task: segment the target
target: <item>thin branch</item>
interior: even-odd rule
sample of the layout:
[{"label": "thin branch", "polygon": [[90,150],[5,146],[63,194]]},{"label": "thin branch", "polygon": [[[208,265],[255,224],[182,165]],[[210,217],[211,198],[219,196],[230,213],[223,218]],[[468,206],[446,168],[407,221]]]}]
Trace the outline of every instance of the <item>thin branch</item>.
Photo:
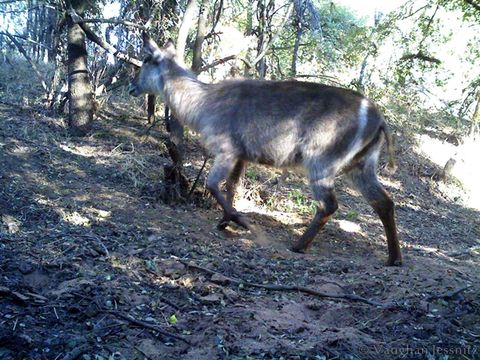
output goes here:
[{"label": "thin branch", "polygon": [[220,19],[223,8],[223,0],[220,0],[217,12],[215,13],[214,20],[212,27],[209,33],[205,36],[205,40],[213,36],[215,36],[215,29]]},{"label": "thin branch", "polygon": [[30,57],[26,51],[20,43],[16,40],[14,36],[6,32],[0,32],[0,35],[3,35],[9,38],[11,41],[30,64],[40,81],[42,86],[46,93],[47,91],[48,93],[48,89],[46,81],[44,77],[33,60]]},{"label": "thin branch", "polygon": [[423,38],[420,42],[418,46],[419,49],[421,49],[424,42],[427,38],[428,36],[428,32],[435,17],[438,11],[440,6],[438,5],[437,5],[434,12],[430,18],[424,32],[425,32],[425,34]]},{"label": "thin branch", "polygon": [[293,1],[288,7],[285,14],[284,18],[283,18],[281,23],[278,27],[276,32],[264,48],[257,56],[254,60],[250,62],[251,67],[255,66],[266,54],[272,45],[277,39],[280,35],[280,34],[288,19],[292,11],[293,7]]},{"label": "thin branch", "polygon": [[17,38],[21,39],[25,41],[39,46],[46,49],[51,50],[51,47],[47,46],[46,45],[23,36],[15,34],[10,34],[13,36]]},{"label": "thin branch", "polygon": [[205,65],[198,70],[199,73],[203,72],[209,69],[217,66],[226,62],[237,58],[237,55],[232,55],[219,59],[218,59],[209,64]]},{"label": "thin branch", "polygon": [[431,5],[429,4],[425,4],[427,5],[422,6],[416,10],[411,12],[408,14],[402,17],[401,19],[404,20],[415,15],[419,12],[425,9],[430,7]]},{"label": "thin branch", "polygon": [[434,57],[427,55],[424,52],[420,51],[418,53],[414,54],[409,54],[405,55],[400,58],[401,61],[409,61],[415,59],[417,59],[425,62],[429,62],[437,64],[441,64],[441,60],[438,59]]},{"label": "thin branch", "polygon": [[117,58],[125,62],[140,68],[143,64],[140,60],[123,53],[107,42],[94,33],[86,24],[79,24],[84,31],[88,39],[95,43]]},{"label": "thin branch", "polygon": [[[285,285],[263,284],[253,283],[228,277],[226,277],[230,282],[237,285],[241,285],[245,287],[261,288],[273,291],[285,291],[300,292],[322,298],[342,299],[359,302],[378,307],[387,308],[400,307],[399,305],[393,304],[384,304],[370,300],[354,294],[330,294],[318,291],[312,288],[294,285]],[[223,274],[181,259],[176,259],[188,268],[193,268],[214,275],[221,275],[225,277]]]},{"label": "thin branch", "polygon": [[428,301],[439,299],[449,300],[455,298],[455,296],[468,289],[472,287],[472,285],[468,285],[451,292],[439,295],[433,295],[428,297],[427,300]]},{"label": "thin branch", "polygon": [[127,27],[131,27],[140,29],[145,31],[149,30],[144,26],[139,24],[124,20],[115,18],[96,18],[94,19],[75,19],[74,23],[103,23],[112,24],[123,25]]}]

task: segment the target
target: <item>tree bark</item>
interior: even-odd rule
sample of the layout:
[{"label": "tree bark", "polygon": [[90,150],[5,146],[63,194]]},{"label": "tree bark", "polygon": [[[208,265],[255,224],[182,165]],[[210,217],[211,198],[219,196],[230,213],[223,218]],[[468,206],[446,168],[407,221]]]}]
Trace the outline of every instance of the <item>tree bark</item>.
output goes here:
[{"label": "tree bark", "polygon": [[270,48],[273,44],[278,38],[290,15],[293,8],[293,3],[291,3],[288,7],[286,11],[283,19],[279,26],[275,32],[271,37],[268,43],[267,43],[263,46],[263,50],[259,51],[259,52],[255,59],[250,63],[250,67],[252,67],[256,65],[263,59]]},{"label": "tree bark", "polygon": [[260,79],[264,79],[266,74],[266,65],[265,56],[259,56],[263,51],[265,47],[266,41],[267,31],[266,26],[267,28],[266,19],[266,0],[262,0],[258,2],[257,9],[257,15],[259,24],[258,27],[258,35],[257,56],[258,60],[256,64],[252,64],[257,67],[256,68]]},{"label": "tree bark", "polygon": [[68,64],[68,78],[69,100],[69,111],[68,124],[70,132],[76,136],[83,136],[87,134],[90,129],[93,118],[93,102],[92,89],[87,68],[87,54],[85,40],[85,34],[80,25],[75,23],[70,15],[67,20],[68,30],[67,40]]},{"label": "tree bark", "polygon": [[199,14],[196,37],[193,52],[192,70],[198,74],[200,69],[202,66],[202,46],[205,38],[206,32],[206,26],[208,11],[208,0],[202,0],[200,5]]},{"label": "tree bark", "polygon": [[305,12],[305,2],[303,1],[297,6],[295,6],[295,14],[294,19],[295,23],[296,33],[293,51],[292,56],[292,60],[290,74],[293,78],[297,73],[297,69],[298,53],[300,45],[301,38],[303,34],[303,19]]},{"label": "tree bark", "polygon": [[186,8],[179,30],[177,39],[176,48],[177,55],[179,59],[184,60],[184,54],[187,40],[189,31],[192,26],[195,14],[196,6],[196,0],[189,0],[187,4]]}]

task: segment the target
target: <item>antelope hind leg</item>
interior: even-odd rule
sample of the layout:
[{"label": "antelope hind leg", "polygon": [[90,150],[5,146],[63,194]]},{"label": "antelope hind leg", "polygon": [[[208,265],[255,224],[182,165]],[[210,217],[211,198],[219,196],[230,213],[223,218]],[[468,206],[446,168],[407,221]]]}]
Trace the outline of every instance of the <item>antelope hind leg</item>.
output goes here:
[{"label": "antelope hind leg", "polygon": [[350,176],[355,186],[359,190],[381,219],[386,234],[388,251],[388,259],[386,264],[389,266],[398,266],[402,265],[402,257],[395,220],[395,216],[394,203],[377,178],[374,165],[367,163],[357,167],[350,172]]},{"label": "antelope hind leg", "polygon": [[311,180],[312,191],[317,202],[317,210],[313,219],[304,233],[300,238],[291,248],[292,251],[300,253],[305,253],[316,236],[337,209],[338,205],[333,186],[333,179],[321,179],[319,180]]}]

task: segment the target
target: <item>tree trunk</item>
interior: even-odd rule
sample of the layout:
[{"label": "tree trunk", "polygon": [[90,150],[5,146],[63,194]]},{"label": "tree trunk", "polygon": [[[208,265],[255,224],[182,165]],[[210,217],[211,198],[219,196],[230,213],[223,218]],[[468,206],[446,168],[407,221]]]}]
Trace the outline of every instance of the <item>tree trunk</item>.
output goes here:
[{"label": "tree trunk", "polygon": [[[263,52],[266,42],[267,31],[266,26],[267,26],[266,21],[266,0],[259,0],[257,7],[257,15],[259,23],[258,28],[258,39],[257,52],[257,56]],[[264,79],[266,75],[266,65],[265,56],[261,57],[256,65],[257,72],[260,79]]]},{"label": "tree trunk", "polygon": [[43,4],[39,10],[39,20],[38,25],[39,23],[38,36],[38,41],[40,45],[38,47],[37,57],[37,61],[43,60],[44,61],[45,60],[46,48],[48,45],[46,42],[46,31],[48,31],[48,24],[47,20],[46,11],[47,9],[45,5]]},{"label": "tree trunk", "polygon": [[52,10],[53,14],[50,20],[51,24],[49,44],[48,57],[49,62],[54,65],[54,74],[53,74],[49,92],[47,98],[47,103],[50,110],[52,110],[56,107],[57,103],[57,95],[60,89],[59,88],[60,83],[63,64],[60,63],[58,54],[60,53],[60,39],[62,31],[66,23],[65,15],[60,19],[57,20],[57,16],[56,11]]},{"label": "tree trunk", "polygon": [[48,14],[47,19],[48,23],[46,33],[46,45],[48,46],[47,53],[48,57],[48,61],[51,62],[55,61],[55,59],[57,52],[56,46],[57,44],[56,36],[57,18],[57,11],[48,7],[47,12]]},{"label": "tree trunk", "polygon": [[177,39],[176,48],[177,55],[183,62],[184,58],[184,54],[187,40],[189,31],[192,26],[196,10],[196,0],[189,0],[187,4],[185,12],[182,21],[180,25]]},{"label": "tree trunk", "polygon": [[68,123],[70,132],[76,136],[83,136],[87,134],[90,129],[93,118],[93,102],[92,89],[87,68],[87,54],[85,40],[85,34],[80,25],[74,23],[69,15],[67,22],[68,28],[67,42],[68,41],[67,49],[68,55],[68,78],[69,100],[69,112]]},{"label": "tree trunk", "polygon": [[291,67],[290,74],[293,78],[297,73],[297,68],[298,54],[301,38],[303,34],[304,29],[303,28],[303,19],[305,12],[306,5],[304,0],[299,3],[295,3],[295,7],[294,24],[296,29],[296,33],[293,51]]},{"label": "tree trunk", "polygon": [[[37,6],[34,10],[34,16],[33,31],[32,40],[36,42],[33,46],[32,58],[36,59],[38,63],[38,60],[39,48],[38,44],[39,40],[39,33],[40,29],[39,22],[39,9]],[[39,4],[34,4],[37,5]]]},{"label": "tree trunk", "polygon": [[193,52],[192,70],[197,74],[202,65],[202,46],[205,38],[206,32],[206,26],[208,11],[208,0],[202,0],[200,5],[198,22],[197,31]]}]

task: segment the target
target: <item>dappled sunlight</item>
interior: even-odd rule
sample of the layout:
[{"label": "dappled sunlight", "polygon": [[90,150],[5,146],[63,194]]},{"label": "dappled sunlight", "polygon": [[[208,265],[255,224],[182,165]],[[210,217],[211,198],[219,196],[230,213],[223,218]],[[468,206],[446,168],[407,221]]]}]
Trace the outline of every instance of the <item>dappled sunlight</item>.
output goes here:
[{"label": "dappled sunlight", "polygon": [[[441,2],[409,1],[395,13],[384,12],[399,2],[376,1],[379,12],[369,3],[350,0],[323,2],[310,0],[258,3],[250,1],[171,2],[111,0],[97,7],[91,2],[45,2],[0,1],[0,16],[6,24],[0,39],[0,331],[0,357],[8,359],[211,359],[296,358],[384,360],[414,355],[438,358],[437,347],[478,349],[480,234],[478,204],[480,146],[477,138],[461,137],[477,118],[470,115],[478,103],[477,42],[478,14],[468,1]],[[371,204],[341,174],[334,180],[338,209],[325,223],[312,222],[318,206],[328,212],[334,202],[329,181],[317,181],[313,189],[326,200],[316,202],[303,169],[282,170],[248,163],[234,206],[250,225],[248,230],[232,221],[222,230],[224,212],[210,192],[213,158],[228,151],[218,175],[223,195],[243,166],[233,161],[249,159],[265,163],[307,163],[315,180],[336,172],[327,166],[354,150],[360,163],[376,146],[379,121],[384,119],[350,90],[366,95],[379,105],[395,144],[396,173],[386,168],[386,146],[382,147],[378,169],[380,183],[392,197],[404,266],[385,266],[395,234],[390,206],[368,183],[363,190]],[[154,64],[156,87],[156,110],[150,96],[129,97],[128,83],[141,60]],[[159,52],[141,46],[145,28],[155,40],[177,39],[177,58],[197,74],[201,84],[179,67],[171,74],[163,60],[175,61],[171,45]],[[67,30],[73,26],[86,32],[86,70],[72,69],[72,46]],[[85,136],[78,136],[76,113],[68,101],[78,95],[95,113]],[[169,118],[166,106],[178,121],[192,120],[199,130],[184,129],[183,146],[171,146],[181,132]],[[75,93],[77,74],[88,74],[95,98]],[[316,225],[322,227],[304,254],[292,251],[302,234],[313,235]],[[441,179],[438,175],[450,157],[456,160],[450,179]],[[217,133],[217,140],[208,153],[200,147]],[[392,353],[404,347],[421,350],[422,354]],[[95,35],[113,46],[107,56]],[[12,39],[22,44],[31,61],[23,59],[24,54]],[[315,153],[318,169],[304,155]],[[341,6],[348,3],[367,19]],[[376,212],[383,210],[387,231]],[[211,84],[236,77],[225,86]],[[187,103],[187,116],[180,110]]]},{"label": "dappled sunlight", "polygon": [[346,232],[349,233],[359,233],[365,236],[366,234],[362,229],[361,225],[357,223],[347,220],[339,220],[333,219],[332,222],[338,225],[341,230]]},{"label": "dappled sunlight", "polygon": [[[478,186],[480,179],[480,166],[478,166],[478,154],[480,154],[480,140],[478,136],[472,135],[464,137],[458,146],[443,140],[432,137],[426,134],[417,136],[418,142],[418,148],[413,148],[416,152],[426,157],[442,169],[450,159],[454,159],[454,164],[451,170],[451,175],[460,181],[467,193],[463,198],[466,205],[475,209],[480,210],[480,186]],[[440,184],[447,194],[449,190],[448,185],[448,179],[446,179],[447,184]]]},{"label": "dappled sunlight", "polygon": [[58,147],[61,149],[67,152],[75,155],[89,158],[92,157],[96,155],[98,150],[94,146],[84,145],[75,144],[75,145],[72,144],[68,145],[60,143],[59,142]]},{"label": "dappled sunlight", "polygon": [[403,191],[405,190],[401,180],[399,179],[395,179],[392,177],[380,176],[380,180],[382,184],[386,187],[391,189],[395,189],[397,191]]},{"label": "dappled sunlight", "polygon": [[[111,217],[112,212],[78,204],[73,206],[78,210],[69,210],[59,204],[62,204],[61,200],[54,200],[44,197],[37,196],[34,200],[40,205],[47,206],[52,210],[59,215],[59,219],[73,225],[85,227],[91,227],[92,221],[97,222],[101,222],[106,220]],[[77,203],[77,200],[72,203]]]},{"label": "dappled sunlight", "polygon": [[82,215],[78,212],[77,211],[69,212],[62,209],[56,209],[62,220],[73,225],[81,226],[86,227],[90,227],[91,223],[90,219],[87,217]]},{"label": "dappled sunlight", "polygon": [[305,222],[305,217],[301,216],[298,212],[288,212],[271,209],[267,208],[266,206],[257,204],[253,201],[245,198],[240,198],[235,202],[235,206],[239,211],[247,213],[253,213],[261,215],[265,215],[269,216],[282,223],[286,225],[290,225],[301,224]]}]

